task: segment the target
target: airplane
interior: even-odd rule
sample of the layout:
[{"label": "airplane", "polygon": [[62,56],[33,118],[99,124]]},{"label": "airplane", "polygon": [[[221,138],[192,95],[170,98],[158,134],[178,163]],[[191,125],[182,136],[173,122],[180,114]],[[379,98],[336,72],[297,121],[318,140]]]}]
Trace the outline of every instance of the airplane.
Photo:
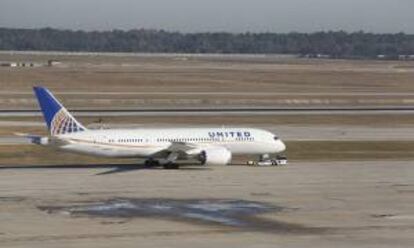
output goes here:
[{"label": "airplane", "polygon": [[286,147],[282,140],[277,136],[269,131],[253,128],[234,127],[230,128],[225,127],[163,128],[111,129],[89,129],[76,120],[72,115],[55,97],[46,87],[33,87],[37,99],[49,132],[49,136],[45,137],[34,135],[24,135],[35,144],[56,148],[69,152],[109,158],[129,158],[144,159],[147,166],[162,166],[166,169],[179,169],[178,160],[192,160],[197,161],[203,165],[227,165],[231,162],[233,155],[258,155],[263,159],[268,159],[270,154],[278,154],[285,151]]}]

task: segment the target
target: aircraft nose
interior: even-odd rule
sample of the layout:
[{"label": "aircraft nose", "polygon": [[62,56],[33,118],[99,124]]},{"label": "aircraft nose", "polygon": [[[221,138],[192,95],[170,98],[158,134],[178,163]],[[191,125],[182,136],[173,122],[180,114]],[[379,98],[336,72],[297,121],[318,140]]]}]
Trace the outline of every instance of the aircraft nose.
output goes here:
[{"label": "aircraft nose", "polygon": [[286,145],[280,140],[279,139],[276,143],[276,146],[277,152],[282,152],[286,150]]}]

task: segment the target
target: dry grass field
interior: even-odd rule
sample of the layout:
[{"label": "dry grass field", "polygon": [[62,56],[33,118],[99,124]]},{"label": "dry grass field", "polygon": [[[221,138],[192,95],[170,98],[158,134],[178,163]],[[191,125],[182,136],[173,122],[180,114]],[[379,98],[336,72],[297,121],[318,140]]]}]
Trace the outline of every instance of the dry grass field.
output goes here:
[{"label": "dry grass field", "polygon": [[[37,103],[31,91],[32,85],[41,84],[50,88],[64,103],[68,108],[88,108],[105,109],[159,107],[163,108],[186,107],[329,107],[335,106],[344,107],[360,106],[382,107],[402,106],[411,107],[414,102],[414,62],[384,61],[312,60],[273,56],[224,56],[164,55],[76,54],[34,53],[12,53],[2,52],[0,56],[0,61],[28,61],[43,63],[50,59],[61,61],[59,65],[52,67],[18,68],[0,68],[0,99],[1,109],[37,109]],[[365,129],[354,130],[352,127],[395,129],[405,132],[414,126],[414,117],[410,114],[295,114],[285,114],[254,116],[238,115],[198,116],[184,116],[172,118],[168,116],[94,117],[79,117],[80,121],[94,127],[125,125],[131,124],[138,125],[178,126],[203,125],[249,126],[284,130],[283,127],[318,127],[318,129],[337,127],[346,127],[348,132],[360,131]],[[387,155],[385,143],[392,135],[390,131],[374,141],[360,139],[348,141],[318,139],[302,141],[290,140],[289,152],[298,160],[314,158],[341,159],[350,159],[349,154],[358,155],[354,159],[412,158],[410,140],[404,139],[403,143],[394,146],[394,155]],[[3,116],[1,120],[0,136],[11,136],[18,132],[46,134],[40,117],[11,117]],[[335,153],[342,149],[348,151],[343,154]],[[282,138],[284,133],[278,133]],[[28,125],[20,123],[33,123]]]},{"label": "dry grass field", "polygon": [[60,60],[62,64],[55,67],[17,68],[0,68],[0,103],[2,109],[35,108],[35,102],[31,95],[31,86],[40,84],[49,87],[72,108],[92,107],[105,109],[120,107],[136,108],[176,106],[180,107],[267,106],[275,107],[280,106],[383,106],[398,105],[409,106],[413,104],[412,95],[414,91],[414,62],[343,61],[292,59],[273,57],[237,59],[224,56],[155,56],[61,55],[11,55],[1,52],[0,61],[32,61],[45,62],[50,59]]},{"label": "dry grass field", "polygon": [[[161,116],[79,117],[80,121],[91,127],[158,126],[224,125],[249,126],[275,130],[287,143],[290,165],[283,167],[251,167],[245,165],[246,157],[236,157],[232,166],[202,167],[189,164],[180,170],[144,169],[137,160],[109,160],[63,153],[34,145],[2,143],[16,132],[47,134],[41,117],[0,117],[0,247],[244,247],[258,248],[291,247],[413,247],[414,215],[414,137],[414,116],[410,113],[354,114],[303,114],[188,116],[175,117]],[[310,60],[268,56],[260,57],[167,55],[71,55],[16,53],[1,52],[0,61],[31,61],[43,63],[52,58],[63,63],[54,67],[16,68],[0,67],[0,109],[38,109],[31,87],[38,84],[49,87],[68,108],[114,109],[118,108],[233,107],[373,107],[414,106],[414,62],[375,61]]]},{"label": "dry grass field", "polygon": [[[41,84],[52,89],[68,108],[88,108],[105,109],[159,107],[163,108],[186,107],[294,107],[371,106],[375,107],[386,106],[414,106],[414,62],[379,61],[310,60],[271,56],[238,56],[148,55],[60,54],[39,54],[21,53],[13,54],[4,52],[0,54],[0,61],[31,61],[44,64],[49,59],[60,61],[59,65],[52,67],[20,68],[0,68],[0,95],[1,109],[37,109],[37,103],[31,91],[32,85]],[[318,129],[337,127],[349,127],[348,132],[356,131],[352,127],[396,129],[404,127],[404,131],[414,126],[414,116],[410,114],[311,114],[285,114],[275,115],[245,116],[247,115],[185,116],[172,118],[168,116],[90,117],[79,117],[80,121],[92,127],[107,126],[139,125],[178,126],[203,125],[247,126],[269,128],[276,131],[285,127],[318,127]],[[374,141],[360,139],[344,141],[319,139],[302,141],[288,140],[290,158],[296,160],[327,160],[408,159],[412,158],[410,139],[399,142],[393,139],[392,151],[387,152],[387,140],[393,134],[384,134]],[[17,132],[41,134],[46,135],[41,117],[5,117],[1,118],[0,136],[12,136]],[[29,146],[17,153],[38,154],[30,159],[14,159],[19,164],[52,162],[56,157],[43,150]],[[77,161],[94,162],[105,161],[69,155],[64,155],[65,164]],[[20,157],[13,153],[4,153],[2,161],[6,162],[13,157]],[[284,133],[278,133],[282,138]],[[14,147],[8,147],[9,152]]]}]

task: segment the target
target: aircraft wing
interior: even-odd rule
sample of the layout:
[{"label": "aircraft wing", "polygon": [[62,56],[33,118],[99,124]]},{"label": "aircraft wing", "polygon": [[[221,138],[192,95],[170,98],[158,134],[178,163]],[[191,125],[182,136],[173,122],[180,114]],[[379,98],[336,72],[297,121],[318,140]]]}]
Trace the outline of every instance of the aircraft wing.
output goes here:
[{"label": "aircraft wing", "polygon": [[172,142],[172,144],[166,149],[172,152],[181,152],[186,153],[195,149],[201,148],[197,145],[197,144],[181,142]]},{"label": "aircraft wing", "polygon": [[159,157],[163,157],[172,162],[176,160],[181,158],[185,159],[189,157],[193,157],[198,155],[202,152],[203,147],[197,144],[192,143],[180,142],[172,142],[170,146],[165,149],[157,154]]},{"label": "aircraft wing", "polygon": [[229,163],[232,159],[232,155],[230,151],[226,147],[217,145],[187,143],[173,142],[169,147],[165,149],[168,153],[167,161],[174,162],[178,159],[196,159],[200,161],[204,165],[225,165]]}]

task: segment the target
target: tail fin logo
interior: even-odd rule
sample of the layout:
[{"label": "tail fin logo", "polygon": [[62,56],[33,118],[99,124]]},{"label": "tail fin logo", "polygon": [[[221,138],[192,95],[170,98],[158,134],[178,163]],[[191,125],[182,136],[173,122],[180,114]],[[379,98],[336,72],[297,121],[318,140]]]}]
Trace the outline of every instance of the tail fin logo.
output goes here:
[{"label": "tail fin logo", "polygon": [[72,133],[83,131],[85,130],[83,126],[76,121],[66,110],[65,108],[61,108],[58,113],[56,113],[51,123],[50,130],[52,135],[59,135],[63,134]]},{"label": "tail fin logo", "polygon": [[63,106],[53,95],[49,90],[43,87],[34,87],[34,91],[37,98],[44,117],[46,123],[51,135],[58,135],[79,132],[87,129],[79,123]]}]

